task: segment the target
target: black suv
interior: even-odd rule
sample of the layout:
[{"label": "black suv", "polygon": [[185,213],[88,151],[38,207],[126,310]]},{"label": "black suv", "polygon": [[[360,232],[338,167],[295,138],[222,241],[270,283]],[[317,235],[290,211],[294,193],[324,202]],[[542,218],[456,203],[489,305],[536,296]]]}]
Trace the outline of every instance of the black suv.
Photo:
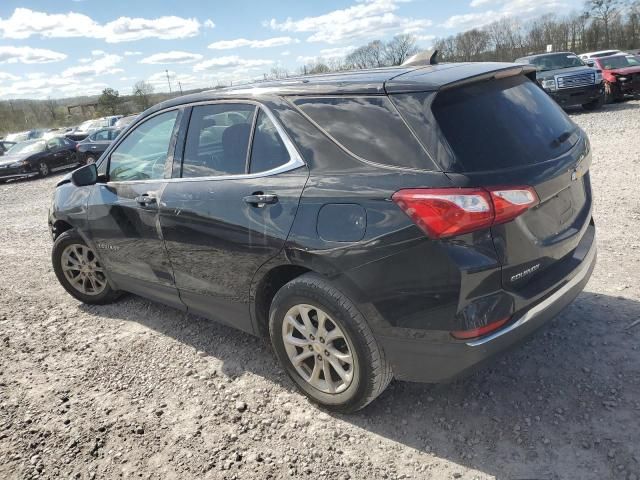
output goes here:
[{"label": "black suv", "polygon": [[50,213],[53,267],[60,282],[71,295],[88,304],[110,303],[124,290],[228,324],[252,334],[270,337],[277,358],[300,389],[314,401],[340,412],[360,409],[382,392],[392,378],[439,383],[457,376],[528,335],[558,313],[578,295],[591,275],[596,255],[589,168],[591,162],[590,145],[585,135],[532,80],[536,72],[528,66],[494,63],[466,63],[393,68],[299,78],[195,94],[170,100],[147,110],[117,138],[96,164],[82,167],[57,184]]},{"label": "black suv", "polygon": [[570,52],[557,52],[529,56],[516,59],[515,62],[533,65],[537,69],[536,79],[540,86],[558,103],[564,107],[576,106],[580,105],[586,110],[594,110],[602,106],[604,102],[604,88],[602,71],[588,66],[576,55]]}]

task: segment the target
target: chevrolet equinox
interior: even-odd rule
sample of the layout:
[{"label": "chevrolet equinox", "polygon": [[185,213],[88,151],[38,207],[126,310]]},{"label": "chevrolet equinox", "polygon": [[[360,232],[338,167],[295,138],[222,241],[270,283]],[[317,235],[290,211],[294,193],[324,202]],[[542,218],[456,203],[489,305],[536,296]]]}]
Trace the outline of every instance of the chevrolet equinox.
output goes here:
[{"label": "chevrolet equinox", "polygon": [[518,342],[560,312],[580,293],[594,269],[596,250],[589,168],[591,160],[589,139],[536,83],[534,67],[503,63],[462,63],[407,66],[296,78],[199,93],[168,100],[142,113],[107,149],[96,164],[83,166],[57,183],[50,215],[53,267],[62,286],[76,299],[89,304],[109,303],[126,291],[226,324],[252,334],[269,337],[277,360],[303,393],[327,409],[348,412],[364,407],[383,391],[391,379],[441,383],[471,370],[493,355]]}]

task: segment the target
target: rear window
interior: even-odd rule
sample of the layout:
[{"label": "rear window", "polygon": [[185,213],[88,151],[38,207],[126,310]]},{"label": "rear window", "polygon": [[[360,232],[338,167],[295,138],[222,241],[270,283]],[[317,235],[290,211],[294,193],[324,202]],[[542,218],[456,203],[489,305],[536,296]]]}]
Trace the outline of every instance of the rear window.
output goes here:
[{"label": "rear window", "polygon": [[464,171],[480,171],[529,165],[545,161],[566,153],[577,142],[577,128],[562,110],[541,88],[524,76],[518,76],[488,81],[443,91],[436,96],[431,108],[439,126],[455,154],[456,159]]},{"label": "rear window", "polygon": [[297,106],[347,150],[360,158],[380,164],[429,170],[434,170],[434,165],[386,96],[375,97],[301,98],[294,102]]}]

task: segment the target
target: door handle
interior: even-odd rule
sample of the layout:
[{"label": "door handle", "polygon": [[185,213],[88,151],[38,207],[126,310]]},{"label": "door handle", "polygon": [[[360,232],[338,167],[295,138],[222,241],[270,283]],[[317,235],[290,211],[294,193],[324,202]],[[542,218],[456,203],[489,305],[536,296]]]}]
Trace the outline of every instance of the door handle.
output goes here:
[{"label": "door handle", "polygon": [[274,194],[264,194],[260,192],[257,192],[253,194],[243,197],[244,202],[250,205],[260,208],[264,207],[267,204],[274,204],[278,202],[278,197]]},{"label": "door handle", "polygon": [[157,203],[157,200],[154,194],[150,193],[151,194],[148,193],[135,197],[135,201],[139,204],[143,206],[149,206]]}]

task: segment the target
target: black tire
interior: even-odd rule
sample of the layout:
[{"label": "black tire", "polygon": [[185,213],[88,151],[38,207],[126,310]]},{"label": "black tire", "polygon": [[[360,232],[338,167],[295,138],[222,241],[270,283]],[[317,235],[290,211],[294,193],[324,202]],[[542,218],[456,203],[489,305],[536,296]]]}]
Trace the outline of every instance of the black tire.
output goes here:
[{"label": "black tire", "polygon": [[624,100],[624,97],[620,91],[616,84],[612,84],[607,82],[605,85],[605,94],[604,103],[607,104],[615,103]]},{"label": "black tire", "polygon": [[50,171],[48,164],[43,161],[38,164],[38,172],[40,177],[45,177],[49,175]]},{"label": "black tire", "polygon": [[89,155],[85,157],[84,165],[94,164],[96,162],[96,158],[91,155]]},{"label": "black tire", "polygon": [[111,303],[122,294],[118,291],[113,290],[105,278],[106,285],[100,293],[94,294],[85,294],[72,285],[63,272],[62,259],[63,253],[68,246],[79,245],[89,248],[82,238],[74,229],[64,232],[55,240],[52,251],[52,262],[55,273],[60,283],[71,296],[86,304],[95,304],[99,305]]},{"label": "black tire", "polygon": [[[275,355],[289,376],[301,391],[314,402],[329,410],[344,413],[353,412],[363,408],[381,394],[391,381],[393,376],[391,367],[385,356],[384,352],[375,339],[367,322],[350,299],[319,275],[308,273],[293,280],[281,288],[274,297],[270,310],[269,323],[270,336]],[[353,360],[353,378],[347,388],[339,393],[326,393],[316,388],[298,373],[287,353],[283,338],[283,325],[285,316],[291,309],[303,304],[318,308],[327,313],[331,321],[344,332]]]},{"label": "black tire", "polygon": [[583,109],[587,111],[593,111],[601,108],[603,104],[603,98],[601,97],[591,102],[584,104],[582,104]]}]

